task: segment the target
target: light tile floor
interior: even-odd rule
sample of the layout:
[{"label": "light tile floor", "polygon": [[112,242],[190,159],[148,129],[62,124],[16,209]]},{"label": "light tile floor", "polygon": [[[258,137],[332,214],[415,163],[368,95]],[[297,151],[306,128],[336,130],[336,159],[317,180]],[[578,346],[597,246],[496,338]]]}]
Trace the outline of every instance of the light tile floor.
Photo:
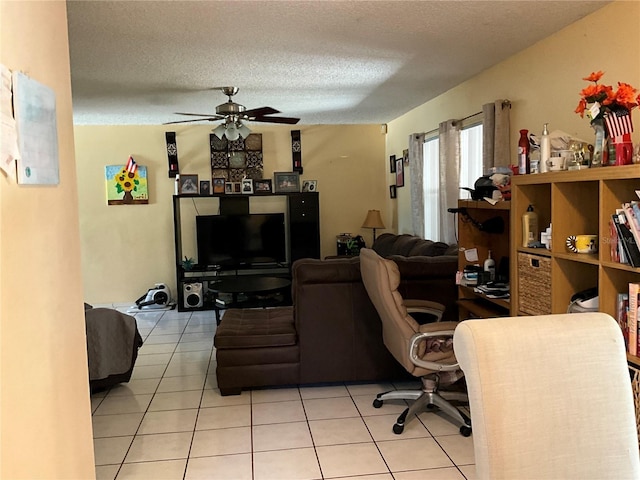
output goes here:
[{"label": "light tile floor", "polygon": [[[357,384],[266,389],[243,391],[242,395],[222,397],[216,385],[213,339],[216,327],[213,312],[146,311],[134,314],[144,341],[130,382],[92,395],[92,404],[96,471],[97,479],[311,480],[319,479],[368,480],[449,480],[476,479],[472,437],[462,437],[454,426],[434,413],[424,413],[407,424],[403,435],[392,434],[392,424],[405,405],[387,403],[378,410],[371,406],[376,393],[394,388],[407,388],[407,385]],[[130,304],[112,306],[126,312]]]}]

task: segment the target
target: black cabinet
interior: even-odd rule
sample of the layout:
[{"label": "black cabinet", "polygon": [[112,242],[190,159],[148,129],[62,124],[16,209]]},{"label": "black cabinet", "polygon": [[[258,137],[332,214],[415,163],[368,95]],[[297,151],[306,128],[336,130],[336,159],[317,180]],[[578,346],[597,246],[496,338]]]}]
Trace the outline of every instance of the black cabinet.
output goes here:
[{"label": "black cabinet", "polygon": [[289,222],[290,258],[291,263],[301,258],[320,258],[319,204],[319,197],[318,193],[301,193],[299,194],[292,194],[288,196]]},{"label": "black cabinet", "polygon": [[195,197],[175,195],[173,201],[177,301],[178,311],[207,310],[212,308],[209,283],[214,282],[221,276],[236,276],[240,277],[248,275],[290,277],[290,267],[293,262],[301,258],[320,258],[319,196],[317,192],[303,193],[290,193],[231,197],[215,196],[197,196],[198,199],[211,199],[220,198],[220,213],[230,214],[247,212],[249,201],[258,203],[262,197],[283,196],[287,197],[285,217],[287,221],[286,229],[288,236],[287,242],[289,249],[288,254],[289,264],[275,267],[267,267],[245,268],[226,271],[197,266],[188,272],[184,270],[181,263],[184,258],[182,246],[182,230],[181,199]]}]

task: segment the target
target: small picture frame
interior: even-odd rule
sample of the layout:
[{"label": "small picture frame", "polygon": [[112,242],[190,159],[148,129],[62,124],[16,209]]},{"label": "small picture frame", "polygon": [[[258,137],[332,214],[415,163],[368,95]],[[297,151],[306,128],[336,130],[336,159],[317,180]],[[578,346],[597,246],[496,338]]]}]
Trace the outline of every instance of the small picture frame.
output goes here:
[{"label": "small picture frame", "polygon": [[181,174],[179,180],[179,189],[178,193],[181,195],[198,195],[198,175],[193,175]]},{"label": "small picture frame", "polygon": [[316,192],[317,190],[317,180],[304,180],[302,186],[302,192]]},{"label": "small picture frame", "polygon": [[200,186],[200,190],[199,192],[201,196],[208,196],[211,194],[210,187],[210,181],[206,180],[204,180],[199,182]]},{"label": "small picture frame", "polygon": [[254,187],[253,180],[248,178],[246,178],[241,181],[242,189],[241,193],[244,194],[253,194],[254,192]]},{"label": "small picture frame", "polygon": [[409,151],[408,149],[404,149],[403,152],[403,159],[404,165],[408,165],[409,163]]},{"label": "small picture frame", "polygon": [[232,194],[233,192],[233,186],[231,182],[226,182],[224,187],[225,189],[225,194]]},{"label": "small picture frame", "polygon": [[389,188],[390,194],[390,198],[393,199],[397,198],[397,196],[396,185],[390,185]]},{"label": "small picture frame", "polygon": [[299,172],[274,172],[274,193],[295,193],[300,192],[300,185]]},{"label": "small picture frame", "polygon": [[404,181],[404,170],[403,159],[401,158],[396,160],[396,187],[403,187],[405,182]]},{"label": "small picture frame", "polygon": [[213,193],[216,194],[224,194],[225,192],[225,179],[220,177],[216,177],[212,179],[213,187]]},{"label": "small picture frame", "polygon": [[242,191],[242,186],[241,182],[231,182],[230,181],[232,190],[231,193],[234,194],[240,194]]},{"label": "small picture frame", "polygon": [[389,159],[390,163],[390,173],[395,173],[396,171],[396,157],[395,155],[391,155]]},{"label": "small picture frame", "polygon": [[270,194],[272,191],[272,179],[258,179],[254,181],[254,194]]}]

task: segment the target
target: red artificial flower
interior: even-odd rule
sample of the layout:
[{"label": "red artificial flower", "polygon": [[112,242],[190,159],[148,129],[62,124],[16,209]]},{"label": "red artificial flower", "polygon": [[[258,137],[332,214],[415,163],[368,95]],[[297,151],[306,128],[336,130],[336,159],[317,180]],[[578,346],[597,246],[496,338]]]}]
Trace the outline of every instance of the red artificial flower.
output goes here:
[{"label": "red artificial flower", "polygon": [[637,90],[629,84],[621,82],[618,82],[618,89],[615,94],[613,102],[629,110],[638,105],[634,97]]},{"label": "red artificial flower", "polygon": [[583,80],[588,81],[595,82],[597,83],[604,74],[604,72],[603,71],[599,71],[597,72],[593,72],[587,77],[583,78]]}]

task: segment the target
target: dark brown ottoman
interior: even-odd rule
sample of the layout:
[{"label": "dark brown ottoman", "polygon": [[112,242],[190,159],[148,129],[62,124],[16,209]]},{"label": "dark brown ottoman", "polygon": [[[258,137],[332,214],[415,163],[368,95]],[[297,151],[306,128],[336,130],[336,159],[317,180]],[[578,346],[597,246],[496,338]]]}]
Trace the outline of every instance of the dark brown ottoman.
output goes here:
[{"label": "dark brown ottoman", "polygon": [[243,388],[295,384],[299,384],[299,346],[293,316],[293,306],[267,309],[232,309],[226,310],[214,338],[217,365],[216,372],[218,386],[222,395],[239,394]]}]

